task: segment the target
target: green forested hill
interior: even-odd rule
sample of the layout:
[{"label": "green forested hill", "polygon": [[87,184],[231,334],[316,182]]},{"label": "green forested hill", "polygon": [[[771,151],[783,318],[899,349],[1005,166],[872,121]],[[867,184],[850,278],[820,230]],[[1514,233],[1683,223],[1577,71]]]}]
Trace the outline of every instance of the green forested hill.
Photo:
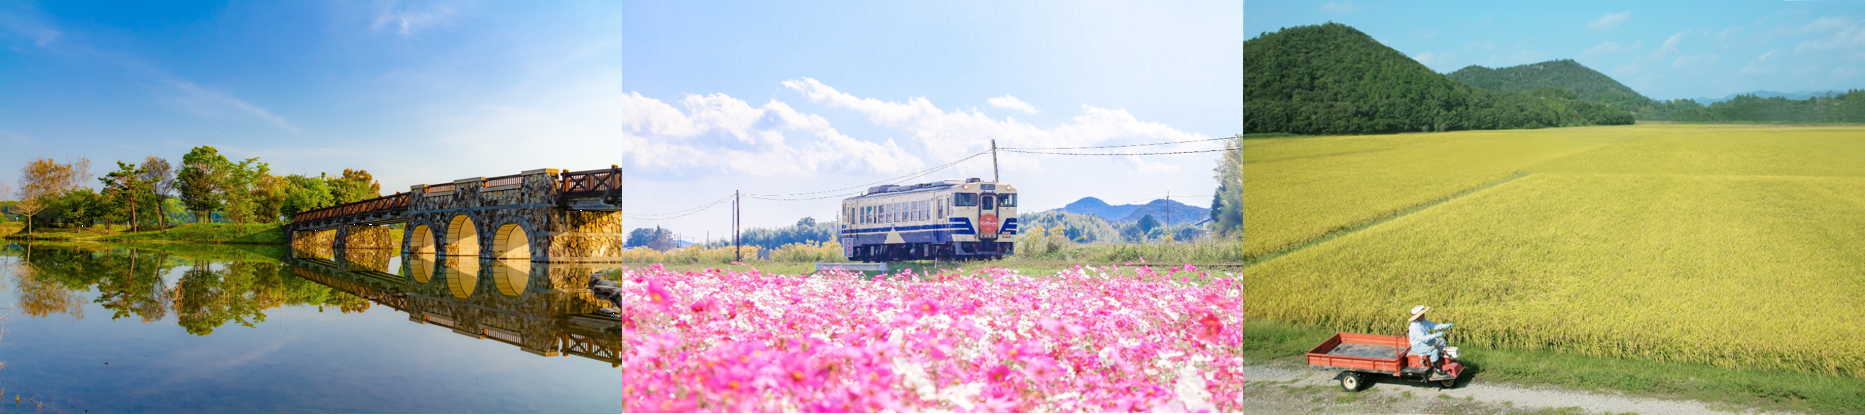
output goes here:
[{"label": "green forested hill", "polygon": [[1570,89],[1580,98],[1609,104],[1619,108],[1631,110],[1656,105],[1655,101],[1640,94],[1608,76],[1568,58],[1537,63],[1494,69],[1473,65],[1448,74],[1448,78],[1482,89],[1501,91],[1526,91],[1545,86]]},{"label": "green forested hill", "polygon": [[1324,25],[1295,27],[1261,35],[1244,43],[1244,133],[1283,132],[1302,134],[1346,134],[1477,129],[1499,129],[1632,123],[1631,113],[1577,98],[1573,91],[1554,88],[1531,89],[1525,92],[1493,91],[1473,87],[1451,80],[1351,27],[1330,22]]}]

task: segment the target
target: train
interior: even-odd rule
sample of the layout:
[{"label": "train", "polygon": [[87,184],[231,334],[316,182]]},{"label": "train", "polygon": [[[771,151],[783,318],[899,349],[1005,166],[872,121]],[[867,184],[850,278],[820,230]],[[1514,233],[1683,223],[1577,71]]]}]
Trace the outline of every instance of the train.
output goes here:
[{"label": "train", "polygon": [[1014,254],[1018,226],[1017,209],[1018,195],[1015,186],[972,178],[963,181],[951,180],[910,185],[886,185],[871,187],[861,195],[845,199],[842,204],[839,237],[845,256],[852,260],[866,262],[917,260],[972,260],[995,259]]}]

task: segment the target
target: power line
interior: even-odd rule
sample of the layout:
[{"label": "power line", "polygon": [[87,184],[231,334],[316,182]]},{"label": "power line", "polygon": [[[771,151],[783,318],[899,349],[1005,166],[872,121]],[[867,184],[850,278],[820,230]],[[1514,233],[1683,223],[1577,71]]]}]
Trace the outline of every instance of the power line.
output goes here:
[{"label": "power line", "polygon": [[1037,151],[1005,149],[999,148],[1000,151],[1020,153],[1054,155],[1085,156],[1126,156],[1165,155],[1188,154],[1231,151],[1234,149],[1187,150],[1189,151],[1161,152],[1129,153],[1087,153]]},{"label": "power line", "polygon": [[1115,148],[1153,146],[1192,143],[1230,140],[1236,137],[1222,137],[1212,139],[1176,141],[1152,143],[1117,145],[1089,146],[1067,147],[999,147],[998,150],[1060,150],[1083,149]]},{"label": "power line", "polygon": [[710,208],[731,200],[731,195],[726,197],[713,201],[691,208],[672,212],[651,214],[645,214],[637,215],[624,213],[624,217],[640,220],[656,221],[676,219],[698,213]]},{"label": "power line", "polygon": [[[865,184],[841,188],[810,192],[782,194],[746,194],[746,196],[757,198],[766,197],[776,197],[801,196],[844,191],[848,190],[865,188],[876,184],[891,183],[922,177],[953,166],[965,161],[987,154],[990,151],[984,151],[926,170],[906,175]],[[794,199],[798,200],[815,200],[813,199]]]},{"label": "power line", "polygon": [[785,198],[777,197],[766,197],[759,195],[746,194],[745,196],[750,198],[771,201],[802,201],[828,199],[837,197],[856,196],[867,192],[863,190],[849,193],[841,193],[812,197]]}]

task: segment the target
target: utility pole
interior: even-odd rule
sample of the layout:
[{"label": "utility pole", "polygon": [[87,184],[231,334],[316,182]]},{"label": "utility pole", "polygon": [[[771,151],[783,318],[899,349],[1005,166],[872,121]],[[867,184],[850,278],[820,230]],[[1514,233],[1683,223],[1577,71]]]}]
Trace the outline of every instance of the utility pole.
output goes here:
[{"label": "utility pole", "polygon": [[732,218],[733,238],[734,255],[735,261],[742,261],[742,251],[740,247],[739,231],[740,213],[739,215],[741,191],[735,190],[733,201],[733,214]]},{"label": "utility pole", "polygon": [[993,138],[991,141],[991,149],[993,164],[993,175],[994,179],[993,182],[1000,182],[1001,178],[999,177],[997,155],[997,147]]},{"label": "utility pole", "polygon": [[1171,214],[1172,212],[1172,204],[1169,190],[1167,191],[1166,196],[1167,203],[1165,203],[1167,223],[1167,236],[1166,241],[1169,243],[1174,235],[1173,234]]}]

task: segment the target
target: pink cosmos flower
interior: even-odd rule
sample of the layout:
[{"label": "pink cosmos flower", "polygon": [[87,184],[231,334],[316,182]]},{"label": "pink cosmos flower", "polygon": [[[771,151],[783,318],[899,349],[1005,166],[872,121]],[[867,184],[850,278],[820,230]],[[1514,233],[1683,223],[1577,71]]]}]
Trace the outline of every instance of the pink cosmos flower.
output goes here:
[{"label": "pink cosmos flower", "polygon": [[674,303],[672,296],[665,288],[659,279],[649,281],[647,289],[649,303],[664,312],[670,310]]},{"label": "pink cosmos flower", "polygon": [[993,367],[985,373],[988,380],[992,382],[1002,382],[1006,381],[1011,373],[1010,367],[1001,364]]},{"label": "pink cosmos flower", "polygon": [[924,317],[938,314],[940,310],[940,304],[935,300],[928,298],[924,298],[913,303],[909,307],[909,311],[916,317]]},{"label": "pink cosmos flower", "polygon": [[1214,314],[1206,312],[1202,318],[1198,321],[1199,325],[1197,333],[1199,337],[1208,340],[1215,340],[1223,331],[1224,326]]}]

